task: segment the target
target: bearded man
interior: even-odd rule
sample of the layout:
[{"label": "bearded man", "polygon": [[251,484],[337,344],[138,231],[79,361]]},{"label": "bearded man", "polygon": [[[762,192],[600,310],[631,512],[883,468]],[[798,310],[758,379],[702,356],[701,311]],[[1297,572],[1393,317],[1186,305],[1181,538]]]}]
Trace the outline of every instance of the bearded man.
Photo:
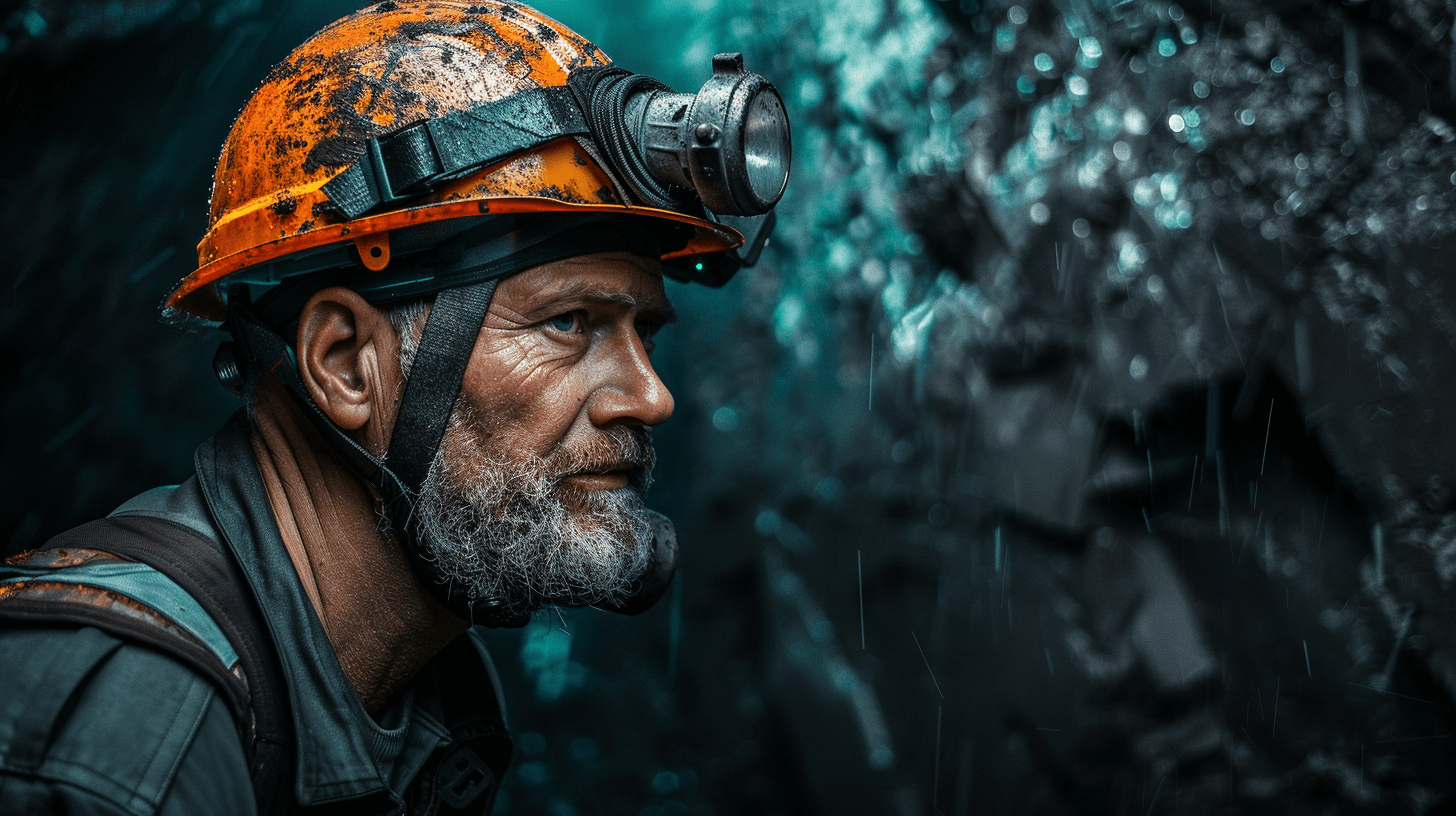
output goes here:
[{"label": "bearded man", "polygon": [[323,29],[276,67],[238,116],[220,159],[198,267],[168,297],[168,315],[220,324],[233,338],[218,349],[216,375],[247,404],[196,453],[194,478],[140,495],[109,515],[6,562],[0,589],[0,811],[8,813],[488,813],[511,752],[493,669],[473,625],[520,626],[544,606],[588,606],[632,614],[651,606],[670,582],[677,553],[670,523],[643,505],[654,459],[649,429],[670,417],[674,403],[649,360],[655,332],[674,319],[662,273],[718,286],[757,256],[788,177],[788,129],[777,91],[732,54],[714,58],[714,75],[695,96],[614,67],[589,41],[513,2],[382,2]]}]

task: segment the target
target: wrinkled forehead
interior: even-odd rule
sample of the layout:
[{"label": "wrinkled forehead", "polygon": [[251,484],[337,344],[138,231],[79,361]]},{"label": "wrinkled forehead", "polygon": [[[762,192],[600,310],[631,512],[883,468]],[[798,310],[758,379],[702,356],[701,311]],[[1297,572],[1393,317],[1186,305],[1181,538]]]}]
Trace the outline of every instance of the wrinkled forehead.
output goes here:
[{"label": "wrinkled forehead", "polygon": [[670,311],[671,307],[665,291],[660,261],[654,257],[619,250],[574,256],[527,269],[503,280],[495,296],[495,303],[517,311],[551,305],[570,306],[575,304],[625,305],[640,311]]}]

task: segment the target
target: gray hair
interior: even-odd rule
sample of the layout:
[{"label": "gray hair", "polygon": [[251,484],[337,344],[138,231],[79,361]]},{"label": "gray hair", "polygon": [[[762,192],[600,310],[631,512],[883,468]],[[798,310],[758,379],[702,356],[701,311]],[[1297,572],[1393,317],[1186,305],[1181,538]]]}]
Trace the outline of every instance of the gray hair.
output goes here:
[{"label": "gray hair", "polygon": [[425,320],[430,310],[431,302],[426,300],[417,300],[389,308],[387,315],[388,319],[400,338],[399,361],[402,375],[407,379],[417,354]]}]

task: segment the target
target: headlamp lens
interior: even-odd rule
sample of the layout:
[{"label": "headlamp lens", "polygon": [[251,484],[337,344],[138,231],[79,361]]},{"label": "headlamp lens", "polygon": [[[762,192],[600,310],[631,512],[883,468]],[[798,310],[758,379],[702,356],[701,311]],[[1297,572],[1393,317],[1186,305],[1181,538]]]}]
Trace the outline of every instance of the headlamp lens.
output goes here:
[{"label": "headlamp lens", "polygon": [[770,87],[764,87],[751,101],[745,118],[743,134],[743,148],[748,180],[753,195],[760,201],[773,203],[777,201],[785,188],[789,176],[790,158],[788,153],[790,142],[789,127],[786,112],[779,95]]}]

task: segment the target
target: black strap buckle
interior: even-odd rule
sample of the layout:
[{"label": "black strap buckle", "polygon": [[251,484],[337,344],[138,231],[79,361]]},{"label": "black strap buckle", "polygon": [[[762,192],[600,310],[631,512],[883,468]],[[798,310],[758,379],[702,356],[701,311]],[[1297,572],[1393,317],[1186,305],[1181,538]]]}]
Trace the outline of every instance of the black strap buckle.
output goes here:
[{"label": "black strap buckle", "polygon": [[563,136],[590,134],[586,119],[569,87],[532,88],[467,110],[456,111],[366,141],[364,155],[321,188],[346,219],[353,219],[382,205],[423,194],[451,180]]},{"label": "black strap buckle", "polygon": [[491,786],[495,779],[494,771],[469,747],[461,745],[442,762],[438,777],[438,795],[443,802],[453,808],[462,809],[469,805]]}]

